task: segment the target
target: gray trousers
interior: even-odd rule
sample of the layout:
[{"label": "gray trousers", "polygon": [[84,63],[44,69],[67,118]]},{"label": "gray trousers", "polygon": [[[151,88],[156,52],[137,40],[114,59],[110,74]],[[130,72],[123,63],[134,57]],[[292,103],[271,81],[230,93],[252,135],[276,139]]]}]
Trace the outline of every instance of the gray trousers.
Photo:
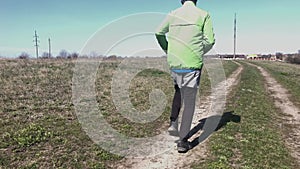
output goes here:
[{"label": "gray trousers", "polygon": [[[201,70],[197,70],[192,72],[186,73],[178,73],[172,72],[172,77],[174,81],[174,85],[179,87],[180,95],[181,95],[180,99],[182,100],[178,101],[178,94],[176,99],[176,93],[173,100],[172,112],[171,115],[171,120],[173,119],[174,120],[178,118],[178,115],[181,108],[182,102],[184,106],[184,108],[182,116],[181,124],[179,132],[180,140],[188,140],[187,136],[190,131],[192,121],[195,109],[195,105],[197,93],[199,85],[201,73]],[[181,104],[176,106],[175,104]]]},{"label": "gray trousers", "polygon": [[180,140],[188,139],[186,137],[190,131],[192,121],[195,109],[195,104],[197,92],[198,88],[183,87],[179,90],[181,90],[181,94],[184,107],[180,128],[179,132]]}]

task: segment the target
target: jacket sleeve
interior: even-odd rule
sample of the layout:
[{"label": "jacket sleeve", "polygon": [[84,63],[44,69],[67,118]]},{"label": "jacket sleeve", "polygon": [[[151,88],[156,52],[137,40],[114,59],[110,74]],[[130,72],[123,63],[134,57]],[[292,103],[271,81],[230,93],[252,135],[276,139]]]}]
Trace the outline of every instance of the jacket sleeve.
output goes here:
[{"label": "jacket sleeve", "polygon": [[168,42],[166,36],[166,35],[169,31],[169,14],[166,18],[161,24],[156,31],[155,36],[156,34],[156,38],[160,46],[165,52],[166,53],[167,53],[168,47]]},{"label": "jacket sleeve", "polygon": [[213,29],[212,23],[209,13],[206,18],[205,18],[203,30],[204,39],[203,43],[204,47],[204,54],[210,51],[213,46],[215,43],[215,41]]}]

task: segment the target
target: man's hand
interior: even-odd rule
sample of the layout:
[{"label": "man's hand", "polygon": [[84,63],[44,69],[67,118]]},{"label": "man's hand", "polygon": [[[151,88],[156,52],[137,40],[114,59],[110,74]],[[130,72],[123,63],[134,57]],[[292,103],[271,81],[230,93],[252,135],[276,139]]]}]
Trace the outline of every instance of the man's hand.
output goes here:
[{"label": "man's hand", "polygon": [[167,55],[168,46],[168,42],[165,35],[162,35],[156,34],[156,37],[158,42],[160,46],[165,52]]}]

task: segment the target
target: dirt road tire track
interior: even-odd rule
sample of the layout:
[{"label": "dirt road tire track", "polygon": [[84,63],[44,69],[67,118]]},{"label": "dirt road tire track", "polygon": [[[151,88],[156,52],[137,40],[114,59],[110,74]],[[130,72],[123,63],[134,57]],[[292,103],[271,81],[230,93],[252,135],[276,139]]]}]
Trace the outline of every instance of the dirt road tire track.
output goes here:
[{"label": "dirt road tire track", "polygon": [[280,127],[287,125],[291,126],[292,130],[287,130],[287,132],[283,132],[286,146],[288,147],[292,155],[300,165],[300,109],[296,106],[289,99],[289,97],[288,90],[286,89],[281,85],[265,70],[261,67],[254,64],[248,63],[246,63],[257,68],[265,79],[266,81],[266,87],[274,101],[276,107],[280,109],[283,114],[284,114],[282,118],[281,123],[279,126]]}]

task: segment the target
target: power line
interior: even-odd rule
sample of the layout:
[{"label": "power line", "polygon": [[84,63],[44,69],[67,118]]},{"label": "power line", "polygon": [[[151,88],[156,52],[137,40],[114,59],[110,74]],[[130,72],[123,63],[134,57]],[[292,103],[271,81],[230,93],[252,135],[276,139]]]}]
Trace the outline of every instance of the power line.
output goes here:
[{"label": "power line", "polygon": [[39,53],[38,49],[39,45],[38,46],[39,40],[38,41],[39,35],[38,37],[37,32],[35,29],[34,40],[34,44],[35,42],[34,46],[36,47],[36,57],[38,58],[39,57]]},{"label": "power line", "polygon": [[49,48],[49,59],[51,56],[51,42],[50,38],[48,38]]},{"label": "power line", "polygon": [[235,12],[234,19],[234,60],[236,57],[236,39],[237,25],[236,13]]}]

